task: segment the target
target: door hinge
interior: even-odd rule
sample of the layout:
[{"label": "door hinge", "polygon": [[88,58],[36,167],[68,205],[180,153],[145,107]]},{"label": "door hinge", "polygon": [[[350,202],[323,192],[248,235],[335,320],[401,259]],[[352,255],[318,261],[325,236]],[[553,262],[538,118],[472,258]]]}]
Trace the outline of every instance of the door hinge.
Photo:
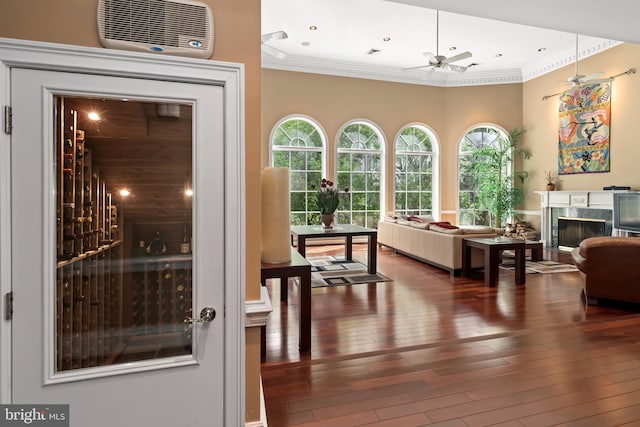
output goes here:
[{"label": "door hinge", "polygon": [[5,106],[4,109],[4,131],[7,135],[12,133],[12,108],[9,106]]},{"label": "door hinge", "polygon": [[13,292],[9,292],[5,294],[5,320],[12,320],[13,316],[13,302],[14,298],[13,296]]}]

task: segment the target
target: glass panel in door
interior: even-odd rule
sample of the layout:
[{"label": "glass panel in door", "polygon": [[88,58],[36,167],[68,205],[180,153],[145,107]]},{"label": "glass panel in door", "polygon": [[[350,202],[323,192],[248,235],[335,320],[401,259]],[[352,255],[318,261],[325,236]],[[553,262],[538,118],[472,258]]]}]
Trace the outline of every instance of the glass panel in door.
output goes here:
[{"label": "glass panel in door", "polygon": [[184,103],[166,103],[126,99],[109,99],[55,95],[55,139],[53,147],[57,187],[56,206],[55,366],[56,372],[192,354],[191,314],[193,297],[192,288],[192,106]]}]

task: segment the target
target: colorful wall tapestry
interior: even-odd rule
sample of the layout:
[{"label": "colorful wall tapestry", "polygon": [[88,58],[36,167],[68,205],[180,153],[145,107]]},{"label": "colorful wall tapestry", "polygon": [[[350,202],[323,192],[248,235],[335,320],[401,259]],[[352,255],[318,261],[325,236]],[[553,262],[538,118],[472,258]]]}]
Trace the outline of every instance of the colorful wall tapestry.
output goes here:
[{"label": "colorful wall tapestry", "polygon": [[593,83],[571,89],[560,96],[558,136],[559,140],[558,173],[563,174],[606,172],[610,171],[610,141],[609,137],[610,127],[610,107],[611,87],[610,83]]}]

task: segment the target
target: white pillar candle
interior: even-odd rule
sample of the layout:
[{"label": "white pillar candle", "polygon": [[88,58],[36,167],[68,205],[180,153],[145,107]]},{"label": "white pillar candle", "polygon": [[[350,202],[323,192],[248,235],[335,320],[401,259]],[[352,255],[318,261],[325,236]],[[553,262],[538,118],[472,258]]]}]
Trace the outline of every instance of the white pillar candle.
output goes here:
[{"label": "white pillar candle", "polygon": [[280,263],[289,262],[291,258],[290,229],[290,205],[289,172],[288,168],[281,167],[277,168],[267,167],[261,171],[262,221],[262,233],[261,256],[262,262],[269,263]]}]

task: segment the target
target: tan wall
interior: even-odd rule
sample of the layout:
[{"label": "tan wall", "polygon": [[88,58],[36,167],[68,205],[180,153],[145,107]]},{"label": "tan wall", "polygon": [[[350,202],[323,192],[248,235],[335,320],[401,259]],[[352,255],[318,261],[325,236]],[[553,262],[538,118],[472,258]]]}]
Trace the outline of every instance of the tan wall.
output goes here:
[{"label": "tan wall", "polygon": [[[610,144],[611,172],[585,174],[561,175],[557,190],[599,190],[608,185],[626,185],[640,190],[640,173],[638,173],[637,159],[640,154],[640,146],[637,141],[638,121],[637,109],[631,103],[640,96],[640,78],[638,74],[618,77],[612,84]],[[539,210],[540,197],[532,191],[544,190],[545,184],[543,174],[545,170],[557,170],[558,131],[558,97],[542,100],[543,96],[558,92],[558,88],[565,87],[562,82],[575,73],[574,64],[530,81],[523,85],[523,123],[527,131],[527,142],[534,156],[527,162],[527,169],[531,171],[533,177],[528,183],[528,189],[524,209]],[[604,76],[610,76],[640,65],[640,45],[630,44],[623,44],[591,57],[579,61],[579,74],[587,75],[598,72],[604,72]]]},{"label": "tan wall", "polygon": [[[260,206],[259,180],[260,164],[261,77],[260,66],[260,18],[261,0],[200,0],[209,5],[213,11],[215,26],[215,41],[213,59],[245,64],[245,87],[246,93],[245,120],[248,125],[245,130],[246,176],[246,210],[259,216]],[[13,1],[0,0],[0,37],[52,42],[93,47],[100,47],[96,20],[97,0],[58,0],[54,1],[28,0]],[[251,421],[259,419],[259,366],[259,334],[252,331],[247,334],[246,371],[246,420]],[[251,219],[257,217],[253,214],[247,217],[246,226],[247,300],[259,299],[260,284],[259,277],[260,253],[260,223]]]},{"label": "tan wall", "polygon": [[[447,210],[457,210],[458,206],[457,197],[457,153],[459,141],[470,128],[480,124],[493,124],[501,127],[506,131],[522,127],[522,84],[506,84],[504,85],[492,85],[450,88],[446,88],[446,98],[443,131],[440,135],[446,143],[443,147],[443,186],[441,187],[442,209]],[[526,135],[522,140],[522,144],[527,145]]]},{"label": "tan wall", "polygon": [[[387,142],[386,153],[392,153],[395,136],[402,127],[413,122],[424,123],[434,131],[439,139],[441,156],[441,209],[447,211],[457,210],[457,151],[459,140],[471,126],[483,123],[495,124],[508,130],[522,126],[522,84],[517,84],[451,88],[406,84],[264,69],[263,74],[263,122],[262,139],[263,166],[268,165],[269,135],[278,121],[291,114],[301,114],[309,116],[319,122],[326,132],[329,140],[328,161],[328,177],[335,176],[335,142],[339,129],[348,121],[354,119],[367,119],[377,124],[384,133]],[[392,199],[393,177],[387,173],[387,211],[393,210]],[[387,155],[387,171],[393,170],[393,156]],[[456,217],[444,213],[443,219],[455,221]]]}]

